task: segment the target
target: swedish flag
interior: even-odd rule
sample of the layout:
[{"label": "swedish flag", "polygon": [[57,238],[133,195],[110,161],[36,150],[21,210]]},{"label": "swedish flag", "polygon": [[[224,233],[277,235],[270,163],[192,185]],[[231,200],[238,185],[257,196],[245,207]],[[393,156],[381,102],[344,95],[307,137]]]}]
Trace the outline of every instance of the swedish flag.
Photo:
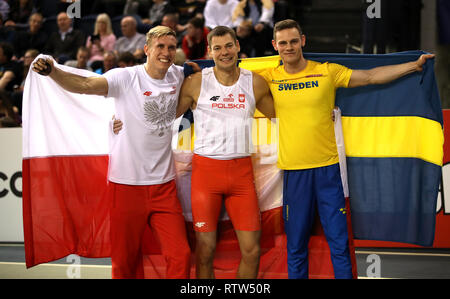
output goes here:
[{"label": "swedish flag", "polygon": [[[434,60],[429,60],[426,64],[423,71],[411,74],[388,84],[350,89],[341,89],[337,91],[336,104],[342,111],[343,131],[347,157],[347,164],[353,232],[356,239],[394,241],[429,246],[433,245],[436,216],[436,208],[443,158],[443,119],[441,105],[434,73]],[[397,64],[415,60],[424,52],[414,51],[383,55],[328,55],[322,58],[311,54],[310,59],[327,61],[339,63],[354,69],[366,69],[382,65]]]}]

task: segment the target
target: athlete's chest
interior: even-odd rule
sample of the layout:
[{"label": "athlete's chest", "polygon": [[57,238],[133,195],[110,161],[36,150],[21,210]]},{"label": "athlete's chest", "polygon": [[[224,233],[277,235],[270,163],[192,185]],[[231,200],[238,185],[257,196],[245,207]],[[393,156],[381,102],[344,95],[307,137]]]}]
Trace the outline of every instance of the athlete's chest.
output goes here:
[{"label": "athlete's chest", "polygon": [[298,79],[280,80],[272,80],[269,85],[273,96],[275,105],[279,108],[290,109],[300,109],[304,108],[324,105],[329,106],[330,103],[334,103],[335,95],[335,88],[329,77],[325,74],[311,74]]}]

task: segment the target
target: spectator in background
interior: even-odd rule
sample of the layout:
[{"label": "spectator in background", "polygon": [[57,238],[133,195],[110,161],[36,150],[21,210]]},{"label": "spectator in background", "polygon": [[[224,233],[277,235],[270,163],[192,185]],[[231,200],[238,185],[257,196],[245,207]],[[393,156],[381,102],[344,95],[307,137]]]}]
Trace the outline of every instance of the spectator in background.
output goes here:
[{"label": "spectator in background", "polygon": [[8,92],[12,92],[15,85],[19,86],[22,80],[22,73],[20,70],[20,66],[17,62],[12,60],[13,54],[13,48],[11,44],[3,42],[0,42],[0,90],[4,90]]},{"label": "spectator in background", "polygon": [[252,35],[254,39],[255,56],[259,57],[265,55],[266,50],[271,50],[272,46],[270,42],[272,38],[273,22],[274,8],[274,4],[272,0],[242,0],[234,9],[231,22],[239,24],[246,20],[251,20],[253,27]]},{"label": "spectator in background", "polygon": [[109,51],[104,54],[102,67],[93,71],[99,74],[103,74],[112,69],[117,67],[117,57],[116,55],[113,51]]},{"label": "spectator in background", "polygon": [[243,20],[236,29],[236,34],[240,47],[239,58],[242,58],[255,57],[255,45],[254,36],[252,35],[253,31],[252,21],[250,20]]},{"label": "spectator in background", "polygon": [[179,15],[179,20],[180,24],[185,24],[189,21],[188,20],[194,17],[203,17],[203,12],[205,7],[206,1],[207,0],[172,0],[171,2],[173,6],[177,8],[177,11]]},{"label": "spectator in background", "polygon": [[235,9],[239,2],[238,0],[207,0],[204,11],[205,26],[212,30],[215,27],[220,25],[222,26],[226,26],[231,28],[235,28],[238,24],[232,22],[232,16]]},{"label": "spectator in background", "polygon": [[146,42],[146,38],[144,34],[137,33],[137,23],[135,19],[131,16],[125,16],[121,21],[121,29],[123,36],[117,39],[114,49],[116,51],[116,55],[119,55],[124,52],[131,52],[137,59],[141,59],[145,56],[144,53],[143,48]]},{"label": "spectator in background", "polygon": [[122,68],[136,65],[137,63],[135,56],[132,53],[128,52],[124,52],[120,54],[117,63],[118,67]]},{"label": "spectator in background", "polygon": [[14,110],[10,99],[8,93],[2,90],[0,90],[0,128],[7,127],[19,127],[21,123],[21,120],[19,115]]},{"label": "spectator in background", "polygon": [[183,66],[187,59],[185,54],[181,48],[177,48],[175,56],[174,64],[176,65]]},{"label": "spectator in background", "polygon": [[168,13],[163,16],[161,23],[161,25],[168,27],[175,31],[177,35],[177,47],[180,47],[182,42],[183,36],[183,31],[185,30],[185,26],[179,24],[179,20],[178,15],[177,13]]},{"label": "spectator in background", "polygon": [[[124,0],[90,0],[89,3],[89,9],[87,10],[87,14],[93,14],[106,13],[112,18],[116,17],[117,16],[123,15],[124,6],[126,1]],[[82,0],[82,6],[83,8],[83,3],[87,3],[89,1],[87,0]],[[143,2],[143,0],[137,0],[137,2]],[[67,1],[65,0],[60,0],[63,1]]]},{"label": "spectator in background", "polygon": [[6,20],[8,17],[10,11],[10,7],[8,1],[4,0],[0,0],[0,14],[2,18],[2,20]]},{"label": "spectator in background", "polygon": [[28,21],[29,27],[27,31],[18,31],[15,38],[14,43],[14,53],[17,58],[20,59],[24,56],[26,49],[35,49],[39,51],[39,52],[43,52],[45,48],[48,39],[48,35],[42,30],[43,16],[39,13],[33,13],[30,17]]},{"label": "spectator in background", "polygon": [[208,46],[207,37],[209,30],[204,26],[205,22],[203,18],[194,17],[188,21],[187,28],[187,32],[183,38],[182,44],[182,48],[187,60],[206,59],[208,52]]},{"label": "spectator in background", "polygon": [[98,15],[96,20],[93,34],[87,38],[86,47],[90,53],[90,57],[88,63],[94,70],[102,67],[102,63],[104,59],[104,55],[106,52],[114,50],[114,48],[116,41],[116,37],[113,32],[110,17],[105,13],[103,13]]},{"label": "spectator in background", "polygon": [[33,0],[14,0],[16,1],[12,1],[10,8],[9,16],[9,20],[11,20],[16,24],[26,24],[28,21],[31,15],[35,10]]},{"label": "spectator in background", "polygon": [[22,113],[22,104],[23,92],[26,78],[28,74],[31,64],[34,60],[39,54],[41,52],[36,49],[27,49],[23,57],[22,70],[22,80],[20,84],[17,88],[14,88],[14,90],[12,94],[11,93],[11,97],[13,108],[21,117]]},{"label": "spectator in background", "polygon": [[168,13],[175,13],[176,11],[174,7],[170,4],[170,1],[164,0],[152,0],[153,4],[150,9],[148,18],[142,19],[142,23],[151,25],[153,26],[160,25],[164,15]]},{"label": "spectator in background", "polygon": [[72,59],[76,59],[77,49],[85,44],[85,39],[84,35],[81,31],[72,28],[72,21],[69,17],[66,12],[62,12],[57,15],[57,23],[59,31],[57,32],[53,32],[50,36],[47,43],[45,52],[53,56],[60,64],[64,64],[67,60]]},{"label": "spectator in background", "polygon": [[91,67],[87,65],[89,58],[89,49],[83,46],[80,46],[77,52],[76,59],[77,60],[70,60],[65,62],[65,65],[76,68],[81,69],[85,69],[91,71],[93,71]]},{"label": "spectator in background", "polygon": [[126,2],[123,9],[123,14],[126,15],[138,15],[139,8],[141,3],[139,0],[126,0]]},{"label": "spectator in background", "polygon": [[23,89],[28,72],[31,65],[31,64],[35,58],[39,55],[40,51],[36,49],[27,49],[25,53],[23,58],[22,71],[22,81],[19,87],[18,86],[18,90],[23,91]]},{"label": "spectator in background", "polygon": [[4,42],[13,43],[15,38],[15,33],[14,27],[9,26],[5,26],[4,22],[3,24],[4,17],[3,19],[1,12],[0,14],[0,42]]}]

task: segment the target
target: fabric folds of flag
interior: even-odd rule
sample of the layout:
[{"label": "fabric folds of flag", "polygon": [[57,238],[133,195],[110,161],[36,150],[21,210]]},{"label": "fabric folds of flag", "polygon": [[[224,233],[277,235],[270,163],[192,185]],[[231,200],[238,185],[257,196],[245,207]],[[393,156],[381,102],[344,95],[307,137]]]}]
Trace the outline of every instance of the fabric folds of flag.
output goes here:
[{"label": "fabric folds of flag", "polygon": [[[342,111],[343,131],[347,158],[348,178],[354,239],[392,241],[427,246],[432,246],[434,238],[436,215],[436,204],[439,187],[443,157],[443,119],[440,100],[434,73],[434,60],[428,60],[422,72],[413,73],[388,84],[348,89],[341,88],[337,91],[336,104]],[[385,55],[311,54],[307,55],[308,59],[339,63],[353,69],[367,69],[384,65],[397,64],[417,60],[423,51],[411,51]]]},{"label": "fabric folds of flag", "polygon": [[[110,255],[109,228],[109,207],[107,195],[108,148],[108,136],[110,121],[114,111],[114,101],[98,96],[90,96],[70,93],[63,90],[50,78],[41,76],[31,71],[28,75],[25,85],[23,101],[23,206],[24,241],[27,267],[59,259],[71,254],[89,257],[102,257]],[[90,72],[58,65],[58,67],[85,76],[93,76]]]}]

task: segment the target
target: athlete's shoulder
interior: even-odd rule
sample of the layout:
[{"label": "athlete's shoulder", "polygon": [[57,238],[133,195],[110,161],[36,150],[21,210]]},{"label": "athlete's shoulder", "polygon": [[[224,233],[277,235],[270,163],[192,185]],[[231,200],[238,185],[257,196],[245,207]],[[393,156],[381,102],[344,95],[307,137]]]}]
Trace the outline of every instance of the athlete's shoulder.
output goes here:
[{"label": "athlete's shoulder", "polygon": [[253,72],[251,72],[251,73],[253,77],[253,85],[256,86],[267,86],[267,81],[265,77],[263,77],[263,75],[259,73]]},{"label": "athlete's shoulder", "polygon": [[167,71],[168,74],[171,74],[177,78],[181,80],[184,78],[184,68],[180,66],[173,64],[172,64]]},{"label": "athlete's shoulder", "polygon": [[[262,78],[267,82],[273,81],[272,80],[276,75],[274,74],[275,68],[265,68],[265,69],[254,71],[253,70],[253,74],[256,74]],[[255,79],[255,76],[254,77]]]},{"label": "athlete's shoulder", "polygon": [[326,61],[321,63],[316,62],[318,67],[327,68],[325,69],[333,71],[335,70],[344,69],[348,68],[343,65],[337,63]]},{"label": "athlete's shoulder", "polygon": [[185,78],[183,84],[183,88],[184,92],[189,92],[187,93],[193,92],[198,89],[199,90],[201,86],[202,76],[202,72],[196,72],[192,74],[191,74]]},{"label": "athlete's shoulder", "polygon": [[135,67],[130,67],[122,68],[119,67],[112,69],[101,75],[101,76],[107,80],[110,85],[116,83],[120,85],[124,85],[121,87],[128,86],[129,86],[130,82],[132,81],[136,74],[135,69],[137,68]]},{"label": "athlete's shoulder", "polygon": [[195,81],[199,81],[199,80],[201,81],[203,73],[200,71],[198,72],[197,72],[190,74],[187,78],[186,76],[186,80]]}]

